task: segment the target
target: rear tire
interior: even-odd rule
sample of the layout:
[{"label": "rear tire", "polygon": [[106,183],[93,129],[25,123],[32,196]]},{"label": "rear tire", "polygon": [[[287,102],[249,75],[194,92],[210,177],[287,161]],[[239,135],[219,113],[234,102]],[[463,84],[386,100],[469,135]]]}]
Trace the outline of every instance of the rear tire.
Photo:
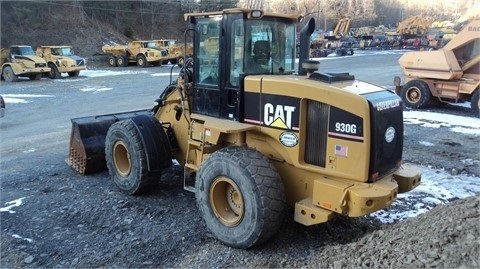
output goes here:
[{"label": "rear tire", "polygon": [[118,67],[123,67],[127,66],[127,61],[125,56],[120,56],[116,58],[116,63]]},{"label": "rear tire", "polygon": [[423,81],[419,80],[411,80],[402,87],[401,96],[402,100],[406,106],[411,108],[418,109],[426,108],[432,100],[432,95],[427,84]]},{"label": "rear tire", "polygon": [[474,115],[475,116],[479,118],[480,118],[480,89],[477,89],[473,94],[471,98],[471,108]]},{"label": "rear tire", "polygon": [[57,79],[61,78],[61,74],[58,70],[58,69],[55,64],[51,63],[47,66],[51,69],[49,73],[49,78],[53,79]]},{"label": "rear tire", "polygon": [[285,198],[284,187],[279,175],[272,163],[259,152],[253,149],[240,147],[228,147],[215,152],[204,161],[197,174],[196,187],[196,195],[197,205],[209,230],[217,239],[230,246],[245,249],[263,243],[274,235],[281,226],[285,211]]},{"label": "rear tire", "polygon": [[114,182],[119,189],[123,192],[130,195],[140,194],[156,183],[157,183],[160,177],[160,173],[149,173],[148,171],[146,154],[141,137],[137,130],[133,121],[129,119],[114,123],[109,129],[105,141],[105,153],[106,161],[109,172],[112,177]]},{"label": "rear tire", "polygon": [[111,55],[109,55],[108,58],[108,62],[109,66],[114,67],[118,66],[117,65],[117,60],[115,56]]},{"label": "rear tire", "polygon": [[6,66],[3,71],[2,75],[5,81],[10,82],[14,82],[18,81],[18,76],[16,75],[15,74],[13,70],[10,66]]},{"label": "rear tire", "polygon": [[141,67],[143,67],[141,68],[146,67],[147,63],[146,57],[143,55],[138,55],[136,58],[137,66]]}]

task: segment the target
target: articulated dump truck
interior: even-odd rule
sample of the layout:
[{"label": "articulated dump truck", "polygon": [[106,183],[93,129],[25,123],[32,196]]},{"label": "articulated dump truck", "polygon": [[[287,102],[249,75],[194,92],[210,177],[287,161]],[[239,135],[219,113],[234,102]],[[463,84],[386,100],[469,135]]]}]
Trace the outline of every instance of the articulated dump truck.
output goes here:
[{"label": "articulated dump truck", "polygon": [[396,200],[398,193],[408,192],[420,184],[421,172],[418,167],[402,162],[404,128],[401,99],[394,92],[359,80],[347,73],[330,73],[318,71],[319,62],[308,60],[310,36],[316,24],[312,18],[301,31],[300,64],[296,71],[296,24],[302,20],[302,16],[266,13],[260,10],[240,9],[229,9],[217,12],[184,14],[189,26],[184,34],[191,35],[194,45],[193,60],[185,62],[176,81],[167,86],[152,108],[108,115],[81,117],[72,119],[72,131],[68,163],[83,175],[107,169],[119,190],[131,195],[142,193],[158,182],[162,171],[178,162],[184,169],[184,189],[195,193],[197,206],[209,230],[219,241],[236,248],[248,248],[265,242],[277,232],[289,207],[294,208],[294,220],[306,226],[322,223],[341,215],[360,217],[388,207]]},{"label": "articulated dump truck", "polygon": [[31,80],[40,80],[42,76],[50,73],[51,69],[47,66],[47,62],[43,58],[36,56],[31,46],[25,45],[15,45],[8,48],[1,48],[0,54],[1,78],[8,82],[15,82],[19,80],[19,77],[27,77]]}]

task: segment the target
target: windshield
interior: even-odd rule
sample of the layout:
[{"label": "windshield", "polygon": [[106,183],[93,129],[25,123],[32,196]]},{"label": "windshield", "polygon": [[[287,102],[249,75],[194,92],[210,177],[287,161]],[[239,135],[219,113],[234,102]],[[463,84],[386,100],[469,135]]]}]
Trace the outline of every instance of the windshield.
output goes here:
[{"label": "windshield", "polygon": [[247,20],[245,27],[244,53],[245,55],[243,65],[244,73],[249,74],[271,73],[275,74],[290,73],[294,72],[295,56],[295,25],[290,22],[286,22],[277,18],[269,19],[265,17],[261,20]]},{"label": "windshield", "polygon": [[51,50],[53,55],[65,56],[69,56],[73,55],[73,53],[70,47],[64,47],[60,48],[52,48],[52,50]]},{"label": "windshield", "polygon": [[34,51],[33,51],[32,47],[18,47],[17,50],[12,50],[12,54],[23,55],[35,55]]}]

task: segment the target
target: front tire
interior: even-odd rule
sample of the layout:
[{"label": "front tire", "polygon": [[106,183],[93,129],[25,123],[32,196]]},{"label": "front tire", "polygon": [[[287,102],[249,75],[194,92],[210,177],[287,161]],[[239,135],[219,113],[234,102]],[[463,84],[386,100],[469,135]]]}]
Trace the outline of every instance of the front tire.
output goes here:
[{"label": "front tire", "polygon": [[113,124],[108,131],[105,142],[105,151],[106,161],[109,172],[118,188],[122,191],[130,195],[140,194],[156,183],[157,183],[160,177],[159,173],[149,173],[148,171],[146,154],[141,137],[135,126],[134,122],[130,118]]},{"label": "front tire", "polygon": [[57,79],[61,78],[61,74],[55,64],[51,63],[47,66],[51,69],[49,73],[49,78],[53,79]]},{"label": "front tire", "polygon": [[18,76],[16,75],[15,74],[13,70],[10,66],[6,66],[3,71],[2,75],[5,81],[10,82],[14,82],[18,81]]},{"label": "front tire", "polygon": [[230,246],[245,249],[263,243],[274,235],[281,226],[285,210],[285,196],[283,184],[278,173],[272,163],[259,152],[253,149],[240,147],[230,147],[219,150],[210,155],[201,166],[197,174],[196,187],[196,195],[197,205],[206,223],[207,227],[217,239]]},{"label": "front tire", "polygon": [[423,81],[419,80],[411,80],[402,87],[401,96],[402,100],[406,106],[415,109],[419,109],[426,108],[432,100],[432,95],[427,84]]},{"label": "front tire", "polygon": [[146,57],[143,55],[138,55],[136,58],[137,66],[141,67],[143,67],[141,68],[146,67],[147,63]]}]

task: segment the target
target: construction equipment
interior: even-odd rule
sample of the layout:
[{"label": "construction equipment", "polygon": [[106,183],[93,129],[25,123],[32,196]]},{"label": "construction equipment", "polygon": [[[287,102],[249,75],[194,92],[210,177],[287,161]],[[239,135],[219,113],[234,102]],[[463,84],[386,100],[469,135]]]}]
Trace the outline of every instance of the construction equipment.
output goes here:
[{"label": "construction equipment", "polygon": [[130,41],[126,46],[120,45],[116,45],[112,46],[108,45],[102,46],[102,51],[108,55],[108,64],[113,67],[117,66],[122,67],[126,66],[130,63],[136,63],[137,66],[141,67],[145,67],[149,64],[156,66],[161,65],[162,61],[166,59],[167,52],[156,47],[156,43],[153,41]]},{"label": "construction equipment", "polygon": [[470,22],[448,43],[441,49],[433,51],[408,52],[401,56],[398,60],[404,74],[404,85],[401,85],[401,79],[397,76],[394,80],[396,91],[401,97],[407,107],[418,109],[425,108],[431,105],[443,103],[461,103],[470,101],[472,110],[476,116],[480,117],[479,112],[480,103],[479,98],[480,72],[480,20],[477,19]]},{"label": "construction equipment", "polygon": [[16,45],[9,48],[2,48],[0,54],[0,60],[2,79],[9,82],[13,82],[18,81],[18,77],[27,77],[31,80],[40,80],[43,74],[48,74],[50,71],[45,60],[35,55],[35,53],[31,46],[21,45]]},{"label": "construction equipment", "polygon": [[52,79],[57,79],[62,77],[61,73],[67,73],[71,77],[75,77],[79,76],[80,71],[86,69],[86,63],[85,59],[73,54],[73,50],[71,46],[42,46],[37,48],[36,55],[43,58],[47,62],[48,66],[51,70],[48,76]]},{"label": "construction equipment", "polygon": [[165,64],[169,62],[172,64],[178,64],[179,67],[182,67],[186,59],[190,58],[193,54],[193,48],[192,44],[180,43],[176,40],[172,39],[160,39],[158,40],[152,40],[156,43],[156,47],[157,47],[167,52],[166,59],[162,62]]},{"label": "construction equipment", "polygon": [[397,30],[396,28],[397,33],[404,35],[412,35],[410,36],[424,35],[431,26],[434,21],[433,19],[423,17],[419,16],[412,16],[398,23]]},{"label": "construction equipment", "polygon": [[176,81],[167,86],[152,110],[147,110],[72,119],[72,128],[69,161],[81,174],[103,169],[98,164],[104,162],[118,188],[129,195],[143,192],[158,182],[161,172],[171,165],[174,158],[184,169],[184,188],[195,193],[198,208],[212,234],[225,244],[238,248],[248,248],[266,241],[276,233],[282,223],[287,205],[294,208],[294,220],[307,226],[322,223],[342,214],[352,217],[362,216],[386,208],[395,201],[398,193],[410,191],[420,183],[421,173],[417,167],[402,163],[403,133],[403,117],[401,100],[395,93],[356,79],[348,73],[328,73],[316,71],[319,67],[319,61],[309,61],[309,44],[316,23],[311,19],[300,32],[300,68],[296,72],[296,23],[302,20],[302,16],[267,13],[260,10],[240,9],[228,9],[217,12],[184,14],[190,26],[185,32],[194,42],[193,60],[186,62]]},{"label": "construction equipment", "polygon": [[349,38],[349,33],[351,19],[345,18],[339,20],[334,30],[326,33],[316,35],[311,44],[311,57],[326,57],[334,52],[338,56],[354,55],[353,48],[351,40]]}]

